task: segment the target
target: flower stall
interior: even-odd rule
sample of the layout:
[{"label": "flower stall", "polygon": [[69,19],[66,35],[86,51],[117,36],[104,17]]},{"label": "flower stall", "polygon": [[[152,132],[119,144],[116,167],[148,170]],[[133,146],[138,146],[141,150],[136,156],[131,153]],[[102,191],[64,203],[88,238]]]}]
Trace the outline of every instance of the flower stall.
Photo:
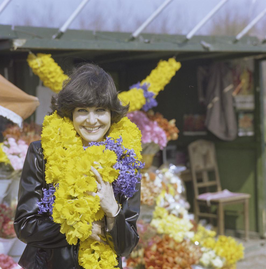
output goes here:
[{"label": "flower stall", "polygon": [[[4,68],[8,69],[10,80],[30,94],[37,95],[37,87],[42,84],[56,93],[61,89],[68,70],[83,61],[97,63],[112,75],[119,91],[119,99],[130,107],[128,118],[138,126],[142,133],[142,154],[145,165],[142,171],[141,215],[138,230],[140,234],[140,242],[137,248],[124,262],[125,266],[144,268],[170,268],[234,268],[237,261],[243,257],[243,248],[232,237],[217,236],[207,223],[195,223],[191,214],[193,210],[193,198],[191,178],[185,180],[180,169],[188,164],[186,153],[188,144],[199,138],[205,138],[214,142],[217,149],[218,161],[222,186],[233,191],[248,193],[251,195],[249,214],[250,224],[250,232],[254,235],[264,235],[266,230],[264,205],[266,200],[264,181],[265,173],[263,164],[265,156],[263,122],[263,101],[264,94],[261,73],[263,60],[254,56],[266,54],[265,48],[257,38],[247,37],[235,43],[233,37],[221,37],[195,36],[190,40],[185,40],[185,36],[148,34],[144,33],[134,40],[128,40],[128,33],[103,33],[86,31],[68,30],[61,38],[52,39],[55,29],[30,27],[13,29],[9,26],[0,26],[10,43],[0,50],[0,54],[5,57],[6,63],[2,64],[1,74],[4,74]],[[237,124],[239,124],[239,136],[233,141],[222,141],[209,132],[204,124],[206,120],[206,85],[210,72],[214,71],[212,63],[226,63],[235,75],[233,85],[237,90],[234,97],[237,113]],[[177,147],[178,164],[172,167],[168,165],[157,167],[153,166],[153,158],[158,156],[168,145]],[[243,218],[234,216],[234,209],[225,216],[226,234],[241,235],[243,228]],[[175,223],[180,223],[179,229],[175,230]],[[249,64],[250,60],[253,64],[252,73]],[[238,62],[235,69],[232,60]],[[245,96],[236,96],[242,91]],[[226,87],[226,92],[233,90]],[[36,39],[36,34],[42,38]],[[8,50],[9,56],[4,55]],[[11,67],[11,62],[16,64]]]},{"label": "flower stall", "polygon": [[[129,104],[129,112],[127,116],[130,121],[136,124],[142,135],[141,155],[145,166],[132,164],[133,169],[142,169],[141,200],[141,212],[138,224],[140,236],[140,242],[129,257],[124,258],[124,266],[129,269],[140,268],[191,268],[196,265],[214,269],[219,268],[233,268],[238,260],[243,257],[243,246],[237,243],[233,238],[222,236],[216,237],[216,233],[195,222],[192,215],[188,211],[190,206],[186,199],[184,183],[178,174],[185,168],[167,164],[158,169],[152,166],[154,155],[160,150],[164,149],[169,141],[177,139],[179,131],[175,124],[175,119],[169,121],[159,112],[155,113],[152,109],[158,105],[155,99],[159,92],[163,90],[181,66],[173,57],[166,61],[160,61],[157,66],[146,79],[130,87],[128,91],[119,93],[120,100],[125,104]],[[58,78],[58,84],[62,87],[64,79],[68,79],[58,65],[52,60],[51,55],[37,54],[38,55],[29,54],[28,62],[34,73],[38,75],[45,85],[52,85],[53,78],[47,70],[53,68],[61,74]],[[57,205],[55,195],[56,190],[52,185],[49,190],[45,191],[43,201],[40,202],[40,213],[60,209],[63,205]],[[59,119],[54,115],[45,118],[42,136],[45,142],[46,133],[50,135],[53,124],[64,126],[66,122],[59,123]],[[115,145],[115,141],[106,141],[101,144],[111,148]],[[75,242],[76,238],[71,238],[65,233],[70,242]],[[120,188],[114,183],[114,192]],[[130,137],[133,131],[127,132],[126,137]],[[49,148],[44,144],[44,150],[49,152]],[[59,86],[53,91],[57,92],[61,89]],[[126,180],[125,176],[121,175],[121,180]],[[55,171],[61,169],[50,167]],[[58,159],[55,153],[52,158]],[[229,242],[232,248],[227,248]],[[47,183],[54,183],[52,179]],[[57,218],[56,222],[61,223]],[[50,144],[50,149],[54,146]],[[123,165],[123,159],[120,164]]]}]

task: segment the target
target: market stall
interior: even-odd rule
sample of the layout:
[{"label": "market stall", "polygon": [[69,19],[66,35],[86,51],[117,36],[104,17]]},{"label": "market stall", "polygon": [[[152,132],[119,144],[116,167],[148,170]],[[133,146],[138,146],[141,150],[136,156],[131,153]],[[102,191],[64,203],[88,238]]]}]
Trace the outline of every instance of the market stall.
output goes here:
[{"label": "market stall", "polygon": [[[189,264],[200,264],[207,266],[207,259],[217,261],[216,268],[228,268],[234,265],[242,256],[243,249],[227,235],[242,235],[243,227],[243,217],[236,217],[231,207],[226,217],[226,237],[214,237],[215,233],[208,231],[209,227],[193,222],[193,190],[186,147],[192,142],[200,138],[213,141],[216,147],[222,187],[235,192],[249,193],[251,197],[249,210],[250,230],[251,234],[265,235],[265,225],[263,218],[265,201],[263,160],[264,156],[263,131],[260,127],[262,112],[262,91],[260,79],[260,63],[266,51],[266,47],[255,38],[247,37],[235,44],[232,37],[194,37],[187,42],[183,36],[157,35],[143,34],[141,38],[129,41],[126,33],[98,33],[70,30],[60,39],[51,39],[56,29],[43,29],[27,27],[17,27],[13,30],[8,26],[2,26],[2,48],[0,52],[5,60],[1,70],[7,69],[12,81],[27,92],[34,95],[40,83],[56,92],[60,90],[67,71],[82,61],[96,62],[111,73],[119,90],[126,101],[133,99],[130,105],[135,106],[128,115],[139,127],[143,126],[143,151],[145,162],[156,165],[157,169],[143,171],[144,196],[143,217],[146,223],[140,222],[139,230],[144,231],[145,245],[140,245],[129,261],[128,266],[147,263],[152,265],[154,261],[148,259],[152,256],[165,258],[170,252],[174,254],[174,249],[182,249],[184,253],[195,253]],[[214,91],[206,91],[211,82],[205,79],[211,76],[207,73],[213,71],[213,81],[217,83],[221,68],[212,68],[217,62],[228,67],[233,75],[232,87],[227,88],[227,92],[233,91],[235,95],[225,100],[232,114],[224,115],[225,123],[222,130],[218,130],[213,124],[216,120],[213,113],[207,115],[207,106],[213,101],[212,94],[218,94],[225,88]],[[145,81],[149,83],[148,76],[161,59],[167,61],[172,58],[176,62],[181,62],[182,67],[174,72],[170,78],[157,77],[154,84],[164,82],[165,91],[154,91],[151,97]],[[158,169],[162,164],[168,160],[167,149],[174,149],[171,159],[175,167],[182,166],[187,170],[172,173],[173,180],[165,175],[165,170],[171,174],[170,167]],[[231,244],[235,257],[231,260],[222,256],[221,241],[226,245]],[[49,76],[49,69],[41,68],[40,62],[56,63],[57,76]],[[150,140],[149,133],[145,132],[145,125],[157,130],[161,123],[161,128],[155,141]],[[169,220],[168,231],[157,227],[166,227],[162,220]],[[149,104],[153,106],[154,113],[145,111],[145,104],[150,109]],[[175,231],[175,227],[184,225],[188,230]],[[155,210],[155,197],[161,197],[164,202],[159,201]],[[23,70],[21,76],[14,76],[19,70]],[[186,188],[185,196],[179,189]],[[204,124],[206,117],[210,125]],[[234,122],[228,122],[228,118],[233,118]],[[13,62],[12,68],[6,63]],[[154,100],[158,102],[157,108],[154,105]],[[33,38],[37,34],[43,38]],[[231,134],[226,131],[230,126]],[[224,111],[224,106],[217,111]],[[176,224],[171,227],[171,221]],[[205,256],[205,263],[201,258]],[[50,78],[54,83],[49,83]],[[170,244],[170,249],[166,248]]]}]

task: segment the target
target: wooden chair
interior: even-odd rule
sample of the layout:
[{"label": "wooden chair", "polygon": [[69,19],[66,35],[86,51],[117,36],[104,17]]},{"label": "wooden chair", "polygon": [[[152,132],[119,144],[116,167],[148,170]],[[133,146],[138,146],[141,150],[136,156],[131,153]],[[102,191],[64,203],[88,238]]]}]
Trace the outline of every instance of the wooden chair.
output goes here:
[{"label": "wooden chair", "polygon": [[[190,163],[190,168],[192,176],[195,197],[194,200],[194,208],[195,220],[198,221],[199,217],[217,218],[218,234],[223,235],[224,233],[224,206],[235,204],[243,204],[245,225],[245,239],[248,240],[249,224],[249,215],[248,208],[250,195],[243,193],[233,193],[226,190],[222,191],[216,158],[215,147],[212,142],[204,140],[197,140],[189,145],[188,147]],[[211,213],[211,205],[215,205],[217,208],[217,214]],[[200,206],[208,206],[208,212],[201,212]]]}]

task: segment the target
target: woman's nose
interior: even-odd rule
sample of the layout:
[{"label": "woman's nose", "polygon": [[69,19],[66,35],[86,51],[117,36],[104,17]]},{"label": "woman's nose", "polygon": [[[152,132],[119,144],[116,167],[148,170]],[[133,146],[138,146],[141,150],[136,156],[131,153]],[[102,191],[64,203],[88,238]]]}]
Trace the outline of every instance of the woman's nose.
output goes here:
[{"label": "woman's nose", "polygon": [[96,123],[97,122],[97,118],[95,114],[96,113],[90,112],[88,115],[87,119],[86,120],[88,123],[92,125]]}]

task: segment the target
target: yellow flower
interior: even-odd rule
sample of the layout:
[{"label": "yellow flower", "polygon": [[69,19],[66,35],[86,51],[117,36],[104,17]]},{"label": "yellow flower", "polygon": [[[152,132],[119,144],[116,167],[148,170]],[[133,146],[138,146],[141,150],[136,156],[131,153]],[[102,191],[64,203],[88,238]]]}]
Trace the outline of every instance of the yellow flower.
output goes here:
[{"label": "yellow flower", "polygon": [[9,164],[10,162],[6,154],[3,150],[3,143],[0,143],[0,162],[2,162],[6,164]]},{"label": "yellow flower", "polygon": [[[155,69],[151,72],[149,76],[144,79],[141,83],[143,85],[144,83],[148,84],[148,91],[155,93],[154,97],[156,97],[160,91],[162,91],[165,87],[170,81],[171,79],[180,68],[181,66],[180,62],[176,62],[175,58],[171,58],[167,61],[160,61]],[[121,101],[123,105],[129,104],[129,112],[139,110],[145,105],[146,101],[144,94],[142,89],[133,88],[128,91],[122,92],[117,95]]]},{"label": "yellow flower", "polygon": [[177,242],[179,242],[183,241],[185,237],[186,237],[190,238],[192,234],[191,234],[190,230],[191,230],[193,226],[189,220],[177,217],[168,213],[166,209],[158,206],[156,206],[151,223],[151,227],[152,226],[156,228],[158,233],[161,234],[167,234],[171,237]]},{"label": "yellow flower", "polygon": [[232,265],[236,263],[236,262],[244,257],[244,248],[242,244],[241,243],[237,243],[234,238],[225,236],[219,236],[218,238],[215,246],[214,249],[217,254],[218,255],[226,259],[226,265]]},{"label": "yellow flower", "polygon": [[130,105],[129,108],[129,112],[135,111],[136,110],[140,110],[146,102],[143,91],[142,89],[133,88],[128,91],[123,92],[119,93],[119,95],[118,96],[123,105]]},{"label": "yellow flower", "polygon": [[64,74],[63,70],[57,65],[59,64],[55,63],[50,54],[43,54],[39,53],[35,55],[31,53],[28,56],[27,61],[29,65],[32,69],[33,73],[39,76],[39,77],[43,82],[44,86],[48,87],[52,90],[57,93],[62,89],[63,83],[64,81],[68,79],[68,76]]},{"label": "yellow flower", "polygon": [[[142,151],[141,142],[141,132],[134,123],[132,123],[127,117],[123,117],[118,123],[113,123],[110,129],[109,136],[114,138],[117,139],[121,136],[123,140],[122,145],[126,148],[135,150],[134,151],[138,159],[141,160],[141,149]],[[126,132],[122,130],[127,130],[127,132]]]}]

